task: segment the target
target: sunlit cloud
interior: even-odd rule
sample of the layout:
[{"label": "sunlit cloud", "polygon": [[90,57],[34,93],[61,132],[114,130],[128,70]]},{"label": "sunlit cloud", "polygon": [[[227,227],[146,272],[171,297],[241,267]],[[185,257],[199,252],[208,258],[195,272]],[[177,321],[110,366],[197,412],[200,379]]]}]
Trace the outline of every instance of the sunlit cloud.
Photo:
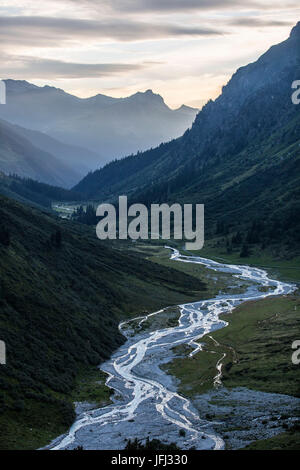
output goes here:
[{"label": "sunlit cloud", "polygon": [[231,25],[238,26],[255,27],[253,28],[260,27],[274,27],[291,26],[295,23],[291,20],[287,21],[283,20],[271,19],[265,19],[257,17],[239,17],[227,23]]},{"label": "sunlit cloud", "polygon": [[206,12],[210,11],[219,12],[230,10],[269,10],[298,8],[298,2],[294,0],[287,1],[283,3],[281,0],[194,0],[50,0],[49,3],[59,2],[61,4],[73,3],[78,8],[89,9],[95,12],[99,11],[103,14],[108,14],[112,12],[118,13],[119,12],[131,14],[164,14],[200,12]]},{"label": "sunlit cloud", "polygon": [[122,63],[118,64],[98,64],[80,63],[66,62],[58,60],[48,59],[42,59],[33,57],[21,56],[6,57],[2,55],[2,70],[4,70],[7,77],[13,76],[16,78],[27,78],[25,79],[40,78],[50,79],[57,78],[85,78],[98,77],[113,76],[130,72],[135,72],[146,68],[154,64],[149,63],[139,64],[126,64]]},{"label": "sunlit cloud", "polygon": [[237,68],[255,60],[271,46],[286,39],[292,26],[300,16],[299,1],[263,0],[45,0],[41,3],[34,0],[0,0],[0,40],[1,78],[26,79],[40,85],[47,84],[63,88],[80,96],[90,96],[97,93],[110,93],[117,98],[150,88],[163,96],[169,105],[176,107],[184,103],[198,107],[210,98],[215,98]]},{"label": "sunlit cloud", "polygon": [[43,17],[33,16],[20,16],[0,17],[0,18],[0,38],[2,44],[27,44],[33,47],[41,47],[58,46],[65,42],[86,40],[93,41],[109,40],[126,41],[135,41],[140,40],[170,38],[180,36],[184,37],[189,36],[197,37],[219,35],[224,33],[220,30],[198,26],[185,26],[177,24],[155,24],[138,21],[133,21],[127,20],[121,21],[112,19],[104,21],[82,20],[66,18]]}]

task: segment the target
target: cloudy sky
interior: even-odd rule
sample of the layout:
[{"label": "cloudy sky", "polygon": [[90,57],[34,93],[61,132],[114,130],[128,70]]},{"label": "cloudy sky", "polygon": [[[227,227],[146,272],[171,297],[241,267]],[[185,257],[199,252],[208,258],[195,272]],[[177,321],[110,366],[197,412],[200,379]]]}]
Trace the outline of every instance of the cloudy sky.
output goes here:
[{"label": "cloudy sky", "polygon": [[291,28],[300,18],[300,0],[99,0],[0,0],[0,38],[1,78],[25,79],[39,85],[49,84],[63,89],[78,96],[85,97],[101,93],[116,97],[127,96],[136,92],[151,89],[164,97],[167,104],[173,108],[185,104],[199,107],[210,98],[215,98],[235,70],[239,67],[257,59],[268,47],[287,38]]}]

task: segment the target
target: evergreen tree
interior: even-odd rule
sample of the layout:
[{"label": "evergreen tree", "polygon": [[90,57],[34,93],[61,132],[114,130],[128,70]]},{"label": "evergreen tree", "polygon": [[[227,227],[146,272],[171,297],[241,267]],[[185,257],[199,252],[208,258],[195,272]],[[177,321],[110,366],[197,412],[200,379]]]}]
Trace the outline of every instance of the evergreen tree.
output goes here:
[{"label": "evergreen tree", "polygon": [[57,230],[55,234],[55,244],[57,248],[60,248],[62,243],[62,234],[60,230]]},{"label": "evergreen tree", "polygon": [[62,234],[60,230],[55,231],[57,232],[51,234],[50,241],[51,246],[58,248],[60,248],[62,244]]},{"label": "evergreen tree", "polygon": [[243,239],[242,235],[241,235],[240,231],[238,231],[235,236],[232,237],[232,244],[236,245],[240,245],[242,243]]},{"label": "evergreen tree", "polygon": [[243,258],[249,257],[250,253],[249,248],[247,244],[244,244],[240,253],[240,257]]}]

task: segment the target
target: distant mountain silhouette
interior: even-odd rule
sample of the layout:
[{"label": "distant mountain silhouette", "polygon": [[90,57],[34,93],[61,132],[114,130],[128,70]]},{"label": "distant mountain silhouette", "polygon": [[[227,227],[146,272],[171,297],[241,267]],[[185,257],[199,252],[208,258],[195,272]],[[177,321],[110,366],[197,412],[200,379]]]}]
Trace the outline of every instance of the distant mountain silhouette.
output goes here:
[{"label": "distant mountain silhouette", "polygon": [[198,110],[185,106],[173,111],[164,102],[163,98],[149,90],[144,93],[137,93],[129,97],[117,99],[99,94],[91,98],[81,99],[56,88],[47,86],[39,87],[24,81],[6,80],[7,96],[7,105],[0,108],[0,117],[10,122],[26,128],[39,131],[70,145],[82,147],[89,149],[91,153],[86,153],[80,161],[74,157],[74,169],[82,169],[78,165],[85,165],[90,169],[94,169],[114,159],[155,146],[183,134],[185,130],[191,126]]},{"label": "distant mountain silhouette", "polygon": [[88,160],[93,160],[97,161],[99,157],[97,154],[85,148],[66,144],[41,132],[28,129],[13,124],[15,132],[27,139],[35,146],[42,150],[50,153],[63,163],[66,166],[70,168],[70,174],[62,175],[68,187],[72,181],[78,182],[78,179],[86,175],[90,169],[89,165],[85,162]]},{"label": "distant mountain silhouette", "polygon": [[[42,134],[24,129],[13,125],[0,119],[0,171],[9,174],[16,174],[23,177],[32,178],[42,182],[58,186],[69,187],[78,181],[83,172],[73,170],[73,165],[69,164],[66,157],[73,152],[75,156],[78,151],[62,144]],[[66,162],[61,161],[64,156]],[[54,154],[50,154],[50,150],[54,152]]]}]

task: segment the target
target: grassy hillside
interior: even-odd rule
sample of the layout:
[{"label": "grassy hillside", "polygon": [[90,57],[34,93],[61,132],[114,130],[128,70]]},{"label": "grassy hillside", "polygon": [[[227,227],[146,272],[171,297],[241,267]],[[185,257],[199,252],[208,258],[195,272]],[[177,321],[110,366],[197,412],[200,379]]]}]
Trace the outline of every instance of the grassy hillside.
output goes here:
[{"label": "grassy hillside", "polygon": [[[227,387],[246,387],[256,390],[300,396],[300,375],[299,366],[293,364],[291,359],[292,353],[292,344],[297,338],[300,322],[299,314],[300,308],[300,301],[299,295],[276,297],[245,303],[235,309],[232,313],[221,316],[230,325],[200,339],[205,349],[191,358],[177,358],[167,366],[168,371],[180,379],[180,391],[185,394],[191,396],[207,390],[213,387],[213,380],[216,374],[216,364],[224,354],[222,383]],[[215,354],[210,353],[215,350]]]},{"label": "grassy hillside", "polygon": [[272,450],[299,451],[300,441],[300,433],[299,429],[291,429],[290,431],[282,433],[278,435],[268,439],[260,440],[249,445],[242,450]]},{"label": "grassy hillside", "polygon": [[97,240],[93,229],[79,224],[74,224],[34,210],[0,196],[0,339],[7,343],[7,365],[0,367],[0,449],[35,448],[44,444],[71,424],[74,417],[73,408],[70,403],[74,398],[74,387],[78,385],[78,376],[84,369],[88,370],[110,356],[111,352],[124,341],[117,329],[120,319],[185,301],[202,298],[206,295],[205,284],[200,280],[187,274],[152,263],[133,253],[129,255],[110,247],[107,243]]},{"label": "grassy hillside", "polygon": [[233,245],[229,251],[227,246],[226,237],[218,236],[206,241],[202,250],[191,252],[186,251],[182,245],[177,245],[183,254],[192,255],[197,255],[217,261],[222,263],[237,264],[241,265],[246,264],[250,266],[255,266],[263,269],[267,269],[271,277],[286,282],[294,282],[298,283],[300,280],[300,256],[294,256],[285,248],[280,253],[275,245],[271,245],[262,249],[261,244],[249,244],[249,255],[245,257],[240,257],[242,245]]},{"label": "grassy hillside", "polygon": [[[272,393],[278,393],[300,397],[300,375],[299,366],[292,363],[292,343],[298,338],[297,334],[300,324],[299,314],[300,308],[299,294],[248,302],[238,307],[230,314],[221,317],[230,324],[226,327],[200,339],[204,349],[191,358],[186,357],[191,348],[185,347],[178,347],[174,349],[178,354],[177,358],[165,366],[166,370],[180,380],[179,391],[190,398],[214,389],[214,379],[217,374],[217,364],[220,359],[223,365],[222,370],[222,384],[228,389],[234,389],[238,387]],[[296,413],[299,417],[299,408],[286,414],[284,409],[280,405],[274,408],[275,417],[269,417],[263,424],[273,427],[272,420],[276,421],[275,427],[286,419],[280,434],[268,439],[256,440],[255,425],[247,438],[254,443],[247,446],[244,450],[299,450],[300,440],[299,423],[289,422],[289,418],[294,418]],[[231,431],[241,432],[241,437],[249,428],[247,422],[240,419],[238,425],[234,418],[235,414],[243,413],[243,405],[228,394],[227,401],[214,400],[212,393],[210,403],[221,405],[219,409],[220,416],[216,419],[223,421],[222,427],[224,439],[228,439]],[[249,407],[255,408],[255,404],[249,400]],[[232,414],[225,412],[227,405],[227,410],[232,410]]]}]

